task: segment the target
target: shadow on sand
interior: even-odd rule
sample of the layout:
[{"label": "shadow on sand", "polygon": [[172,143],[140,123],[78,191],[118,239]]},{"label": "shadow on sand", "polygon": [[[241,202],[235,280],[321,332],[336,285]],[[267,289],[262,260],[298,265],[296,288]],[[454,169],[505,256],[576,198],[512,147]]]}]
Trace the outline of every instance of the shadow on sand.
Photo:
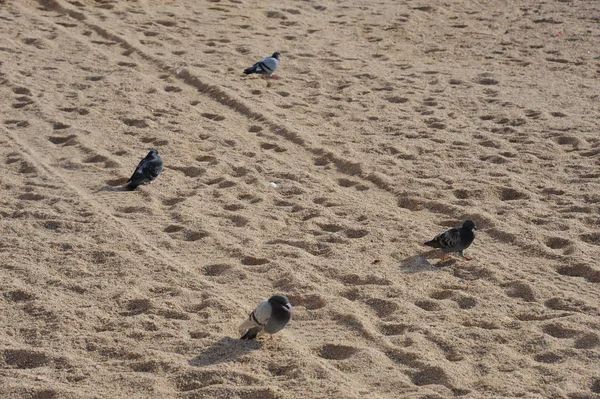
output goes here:
[{"label": "shadow on sand", "polygon": [[437,271],[441,268],[455,264],[457,262],[455,259],[451,258],[445,261],[439,260],[433,265],[430,261],[432,259],[440,259],[440,250],[431,250],[418,255],[409,257],[401,260],[400,270],[405,273],[417,273],[427,271]]},{"label": "shadow on sand", "polygon": [[125,186],[113,186],[107,185],[95,191],[95,193],[101,192],[104,191],[116,192],[123,191],[130,191],[132,190],[127,190]]},{"label": "shadow on sand", "polygon": [[225,337],[213,345],[205,349],[195,357],[189,361],[189,365],[200,367],[233,361],[250,352],[261,348],[263,344],[257,341],[249,341],[237,339],[229,337]]}]

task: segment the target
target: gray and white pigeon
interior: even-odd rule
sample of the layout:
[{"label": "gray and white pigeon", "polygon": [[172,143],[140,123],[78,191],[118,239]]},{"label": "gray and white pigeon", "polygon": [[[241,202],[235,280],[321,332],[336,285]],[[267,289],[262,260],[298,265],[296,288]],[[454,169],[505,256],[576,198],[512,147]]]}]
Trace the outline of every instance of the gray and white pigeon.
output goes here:
[{"label": "gray and white pigeon", "polygon": [[271,57],[267,57],[256,63],[251,67],[244,70],[244,74],[248,75],[251,74],[259,74],[266,78],[277,78],[277,75],[274,74],[279,65],[280,56],[280,52],[275,52]]},{"label": "gray and white pigeon", "polygon": [[291,319],[293,309],[291,304],[289,303],[288,298],[282,295],[275,295],[267,300],[262,302],[252,311],[247,319],[240,325],[239,330],[242,340],[251,340],[256,338],[259,333],[263,331],[272,335],[283,329]]},{"label": "gray and white pigeon", "polygon": [[152,181],[156,179],[163,170],[163,163],[162,159],[158,154],[158,150],[152,149],[139,163],[136,169],[131,177],[128,181],[125,189],[130,191],[135,190],[138,186],[151,183]]},{"label": "gray and white pigeon", "polygon": [[475,237],[475,232],[477,229],[475,222],[472,220],[466,220],[461,227],[451,229],[441,233],[431,240],[423,244],[435,248],[440,248],[442,251],[442,260],[446,259],[448,253],[457,252],[464,258],[467,260],[473,259],[464,255],[463,251],[471,245]]}]

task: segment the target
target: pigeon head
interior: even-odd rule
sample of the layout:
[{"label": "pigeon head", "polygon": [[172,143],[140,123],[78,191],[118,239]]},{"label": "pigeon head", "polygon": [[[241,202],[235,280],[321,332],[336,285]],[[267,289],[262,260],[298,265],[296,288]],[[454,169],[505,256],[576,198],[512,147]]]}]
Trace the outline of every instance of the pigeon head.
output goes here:
[{"label": "pigeon head", "polygon": [[469,230],[477,230],[477,228],[475,222],[472,220],[467,220],[463,223],[462,227]]},{"label": "pigeon head", "polygon": [[288,298],[282,295],[275,295],[270,298],[269,298],[268,302],[272,305],[279,305],[285,307],[289,307],[289,303]]},{"label": "pigeon head", "polygon": [[278,52],[274,52],[276,53],[273,53],[272,57],[277,59],[278,61],[280,58],[280,53]]},{"label": "pigeon head", "polygon": [[148,152],[148,156],[154,157],[158,156],[158,151],[155,149],[151,149],[149,153]]}]

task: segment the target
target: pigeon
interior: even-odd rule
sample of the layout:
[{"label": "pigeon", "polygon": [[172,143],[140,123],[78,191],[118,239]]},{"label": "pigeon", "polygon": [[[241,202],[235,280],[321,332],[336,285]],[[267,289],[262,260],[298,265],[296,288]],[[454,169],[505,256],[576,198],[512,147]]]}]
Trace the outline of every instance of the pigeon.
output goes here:
[{"label": "pigeon", "polygon": [[139,185],[148,184],[155,180],[163,170],[163,162],[156,149],[152,149],[139,163],[136,169],[131,177],[128,181],[124,189],[131,191],[136,189]]},{"label": "pigeon", "polygon": [[274,74],[279,65],[280,53],[275,51],[271,57],[267,57],[256,63],[251,67],[244,70],[244,74],[248,75],[256,73],[261,75],[266,78],[277,78],[277,75]]},{"label": "pigeon", "polygon": [[449,253],[454,252],[458,252],[461,256],[467,260],[473,259],[464,255],[463,251],[471,245],[475,237],[475,232],[477,229],[475,222],[472,220],[466,220],[461,227],[451,229],[441,233],[436,236],[430,241],[423,244],[435,248],[440,248],[442,251],[442,260],[446,259]]},{"label": "pigeon", "polygon": [[242,340],[250,340],[255,339],[260,332],[263,331],[272,335],[283,329],[291,319],[293,309],[287,298],[282,295],[275,295],[267,300],[260,303],[250,314],[248,318],[240,325],[239,329]]}]

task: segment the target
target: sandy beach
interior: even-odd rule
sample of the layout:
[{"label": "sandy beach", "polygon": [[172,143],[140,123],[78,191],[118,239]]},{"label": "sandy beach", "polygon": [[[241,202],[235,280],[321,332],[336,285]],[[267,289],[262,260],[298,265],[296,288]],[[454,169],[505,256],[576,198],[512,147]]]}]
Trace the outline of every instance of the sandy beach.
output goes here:
[{"label": "sandy beach", "polygon": [[[600,390],[600,2],[592,0],[510,1],[204,0],[0,0],[0,368],[0,397],[33,399],[152,398],[327,399],[331,398],[436,399],[452,398],[599,399]],[[295,309],[292,322],[271,341],[240,341],[237,327],[259,302],[277,293],[286,294]],[[469,218],[480,228],[466,260],[454,254],[448,261],[422,243]],[[120,191],[140,160],[154,147],[164,160],[164,172],[151,184],[130,192]],[[241,71],[276,51],[282,53],[277,79],[264,79]]]}]

